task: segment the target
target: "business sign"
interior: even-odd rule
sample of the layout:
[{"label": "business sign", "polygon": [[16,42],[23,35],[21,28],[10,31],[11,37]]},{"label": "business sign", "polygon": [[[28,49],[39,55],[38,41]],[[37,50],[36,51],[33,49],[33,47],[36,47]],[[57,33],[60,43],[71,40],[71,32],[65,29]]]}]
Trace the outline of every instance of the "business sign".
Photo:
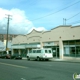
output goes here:
[{"label": "business sign", "polygon": [[75,80],[79,79],[77,80],[80,80],[80,74],[74,73],[73,75],[73,79]]},{"label": "business sign", "polygon": [[30,48],[41,47],[41,45],[39,44],[28,44],[27,43],[26,48]]}]

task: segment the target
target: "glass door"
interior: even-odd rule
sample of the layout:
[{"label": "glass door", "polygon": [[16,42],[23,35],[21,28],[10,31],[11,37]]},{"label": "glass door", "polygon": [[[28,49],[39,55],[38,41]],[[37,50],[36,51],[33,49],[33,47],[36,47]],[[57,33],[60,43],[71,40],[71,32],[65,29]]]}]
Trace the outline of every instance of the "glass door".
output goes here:
[{"label": "glass door", "polygon": [[58,46],[54,46],[52,49],[53,55],[53,57],[58,58],[59,58],[59,47]]},{"label": "glass door", "polygon": [[80,46],[76,46],[76,57],[80,57]]},{"label": "glass door", "polygon": [[74,56],[75,57],[76,56],[76,52],[75,47],[70,47],[70,56]]}]

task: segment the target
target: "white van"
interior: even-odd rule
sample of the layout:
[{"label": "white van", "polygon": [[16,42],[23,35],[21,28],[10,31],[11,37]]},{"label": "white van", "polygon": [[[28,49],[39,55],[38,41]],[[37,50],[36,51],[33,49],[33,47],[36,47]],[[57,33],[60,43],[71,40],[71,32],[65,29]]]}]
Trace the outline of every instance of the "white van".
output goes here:
[{"label": "white van", "polygon": [[48,60],[52,58],[53,58],[53,56],[52,49],[48,48],[44,48],[46,49],[35,49],[29,50],[28,55],[27,53],[27,58],[28,60],[33,59],[35,59],[39,61],[40,60]]}]

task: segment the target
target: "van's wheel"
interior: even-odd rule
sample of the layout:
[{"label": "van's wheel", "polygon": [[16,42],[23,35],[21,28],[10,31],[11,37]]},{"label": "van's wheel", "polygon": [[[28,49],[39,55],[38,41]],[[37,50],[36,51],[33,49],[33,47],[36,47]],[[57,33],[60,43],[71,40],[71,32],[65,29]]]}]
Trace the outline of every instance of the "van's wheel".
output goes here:
[{"label": "van's wheel", "polygon": [[27,56],[27,60],[30,60],[29,56]]},{"label": "van's wheel", "polygon": [[41,58],[37,57],[37,61],[41,60],[39,59]]},{"label": "van's wheel", "polygon": [[49,61],[49,59],[44,59],[47,61]]}]

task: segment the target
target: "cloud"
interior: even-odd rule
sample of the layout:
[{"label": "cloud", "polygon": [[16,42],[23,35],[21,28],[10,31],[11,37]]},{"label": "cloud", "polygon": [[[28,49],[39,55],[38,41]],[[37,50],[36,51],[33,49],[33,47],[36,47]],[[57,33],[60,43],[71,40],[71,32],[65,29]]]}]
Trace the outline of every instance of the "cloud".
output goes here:
[{"label": "cloud", "polygon": [[[10,16],[9,27],[9,33],[12,34],[10,33],[15,34],[13,33],[18,34],[26,34],[34,28],[34,29],[39,30],[46,29],[43,27],[37,27],[39,28],[34,27],[33,23],[29,20],[25,13],[25,11],[18,9],[14,9],[8,10],[0,8],[0,31],[1,29],[3,33],[6,33],[7,29],[7,15],[4,14],[8,14],[12,16]],[[5,17],[6,17],[6,18],[5,19]]]}]

